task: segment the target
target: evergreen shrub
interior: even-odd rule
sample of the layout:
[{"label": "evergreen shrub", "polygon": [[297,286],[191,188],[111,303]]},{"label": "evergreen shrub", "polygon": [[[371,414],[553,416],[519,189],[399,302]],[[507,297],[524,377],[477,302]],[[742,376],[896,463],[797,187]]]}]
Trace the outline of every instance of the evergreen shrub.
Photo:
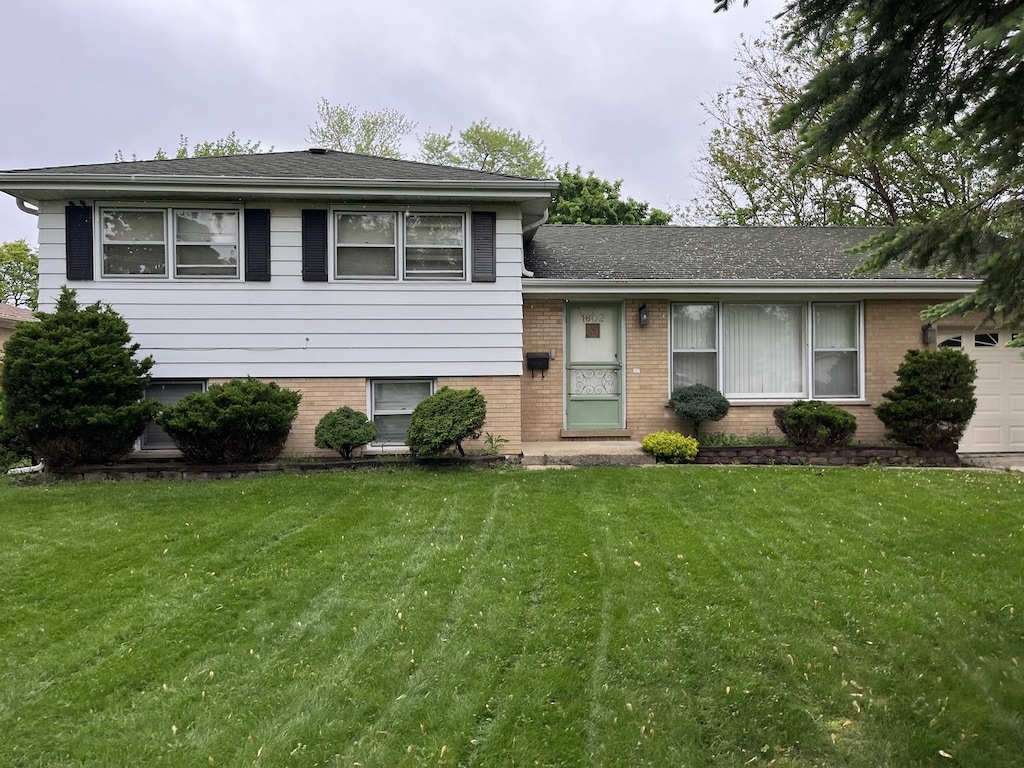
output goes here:
[{"label": "evergreen shrub", "polygon": [[39,321],[22,323],[6,343],[0,385],[4,389],[3,421],[18,445],[26,446],[50,468],[63,469],[74,465],[115,461],[129,453],[158,408],[158,403],[142,400],[154,360],[134,358],[140,346],[132,343],[127,323],[115,310],[97,303],[80,308],[74,291],[64,287],[52,313],[38,312]]},{"label": "evergreen shrub", "polygon": [[691,386],[676,387],[671,393],[669,401],[679,419],[693,423],[695,435],[699,437],[701,424],[710,421],[718,421],[726,416],[730,408],[729,402],[719,390],[702,384],[689,385]]},{"label": "evergreen shrub", "polygon": [[414,456],[437,456],[453,447],[457,449],[460,455],[465,455],[462,445],[463,440],[479,438],[486,416],[486,400],[476,387],[459,391],[445,386],[419,403],[413,411],[407,435],[407,443]]},{"label": "evergreen shrub", "polygon": [[247,378],[209,386],[205,392],[190,394],[174,405],[165,408],[157,418],[157,424],[165,430],[189,462],[206,464],[271,461],[280,455],[298,411],[301,393],[279,387],[276,383]]},{"label": "evergreen shrub", "polygon": [[856,419],[852,414],[833,404],[817,400],[798,400],[789,405],[778,407],[773,412],[775,423],[792,444],[798,447],[814,449],[847,445],[856,431]]},{"label": "evergreen shrub", "polygon": [[355,410],[346,406],[327,413],[319,422],[315,431],[315,445],[320,448],[326,448],[340,453],[345,459],[349,459],[353,450],[371,442],[379,436],[375,424],[367,418],[366,414]]},{"label": "evergreen shrub", "polygon": [[698,452],[699,445],[697,439],[693,437],[685,436],[678,432],[666,430],[660,430],[644,437],[640,445],[644,451],[651,454],[660,461],[671,463],[690,462],[694,460]]},{"label": "evergreen shrub", "polygon": [[976,363],[959,349],[942,348],[937,350],[909,350],[897,370],[898,384],[883,395],[884,402],[875,408],[875,413],[884,424],[890,437],[906,445],[954,451],[976,409],[975,387]]}]

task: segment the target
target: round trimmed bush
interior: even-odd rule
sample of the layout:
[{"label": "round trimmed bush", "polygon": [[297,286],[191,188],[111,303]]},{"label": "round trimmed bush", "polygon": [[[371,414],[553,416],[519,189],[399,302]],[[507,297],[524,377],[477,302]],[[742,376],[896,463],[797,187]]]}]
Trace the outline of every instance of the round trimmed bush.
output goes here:
[{"label": "round trimmed bush", "polygon": [[815,449],[845,445],[850,441],[856,430],[856,418],[848,412],[830,403],[817,400],[798,400],[789,405],[776,408],[773,412],[775,423],[792,444],[798,447]]},{"label": "round trimmed bush", "polygon": [[693,437],[685,436],[678,432],[666,430],[660,430],[644,437],[641,443],[642,450],[653,455],[657,460],[671,463],[690,462],[694,460],[698,452],[699,445],[697,439]]},{"label": "round trimmed bush", "polygon": [[349,459],[353,450],[371,442],[379,436],[375,424],[367,418],[366,414],[355,410],[346,406],[327,413],[319,422],[315,431],[315,447],[333,450],[341,454],[345,459]]},{"label": "round trimmed bush", "polygon": [[195,463],[216,464],[269,461],[280,455],[298,411],[301,394],[281,387],[274,383],[248,378],[212,385],[204,392],[191,394],[161,412],[156,421],[170,436],[187,460]]},{"label": "round trimmed bush", "polygon": [[411,415],[410,424],[407,435],[407,443],[414,456],[437,456],[454,447],[464,457],[462,441],[479,437],[486,417],[486,400],[476,387],[466,390],[456,390],[445,386],[418,404]]},{"label": "round trimmed bush", "polygon": [[718,421],[726,416],[730,408],[729,401],[717,390],[702,383],[673,389],[669,401],[677,416],[682,420],[693,422],[695,435],[699,437],[701,424],[710,421]]},{"label": "round trimmed bush", "polygon": [[898,384],[883,395],[884,402],[875,408],[875,413],[884,424],[890,437],[906,445],[954,451],[975,411],[977,402],[975,396],[976,362],[961,351],[950,347],[936,350],[909,350],[897,370]]}]

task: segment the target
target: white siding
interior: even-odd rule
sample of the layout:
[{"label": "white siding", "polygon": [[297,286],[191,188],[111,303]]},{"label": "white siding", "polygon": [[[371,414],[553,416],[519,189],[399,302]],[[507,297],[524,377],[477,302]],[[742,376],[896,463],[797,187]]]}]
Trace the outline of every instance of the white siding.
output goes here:
[{"label": "white siding", "polygon": [[[127,319],[135,341],[157,361],[152,374],[158,378],[296,377],[504,376],[522,374],[521,222],[517,207],[497,207],[497,282],[348,282],[304,283],[301,278],[301,210],[317,204],[285,203],[253,205],[271,208],[272,281],[260,283],[208,280],[183,281],[114,279],[70,282],[82,304],[99,300],[108,303]],[[65,280],[64,203],[44,204],[39,217],[40,308],[51,309]]]}]

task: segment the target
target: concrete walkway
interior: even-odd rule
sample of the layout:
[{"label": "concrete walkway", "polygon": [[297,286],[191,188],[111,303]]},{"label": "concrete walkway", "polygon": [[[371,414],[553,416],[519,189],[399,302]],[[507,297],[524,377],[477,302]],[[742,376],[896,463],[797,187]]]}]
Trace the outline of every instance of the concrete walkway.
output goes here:
[{"label": "concrete walkway", "polygon": [[1024,472],[1024,453],[1009,453],[1005,454],[961,454],[960,458],[963,463],[970,466],[1019,472]]},{"label": "concrete walkway", "polygon": [[655,464],[654,457],[643,452],[638,441],[616,440],[584,441],[576,440],[524,443],[522,450],[523,455],[522,462],[524,466],[530,469],[577,466],[596,466],[651,465]]}]

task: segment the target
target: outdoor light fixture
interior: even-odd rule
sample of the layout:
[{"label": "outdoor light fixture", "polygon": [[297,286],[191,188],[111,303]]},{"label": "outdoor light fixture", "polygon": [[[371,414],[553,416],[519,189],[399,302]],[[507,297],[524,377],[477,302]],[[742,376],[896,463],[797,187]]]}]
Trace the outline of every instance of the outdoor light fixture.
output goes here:
[{"label": "outdoor light fixture", "polygon": [[931,345],[935,343],[936,339],[936,330],[930,322],[922,326],[922,342],[926,345]]},{"label": "outdoor light fixture", "polygon": [[642,304],[639,308],[639,324],[641,327],[645,327],[649,325],[650,319],[650,314],[646,304]]}]

